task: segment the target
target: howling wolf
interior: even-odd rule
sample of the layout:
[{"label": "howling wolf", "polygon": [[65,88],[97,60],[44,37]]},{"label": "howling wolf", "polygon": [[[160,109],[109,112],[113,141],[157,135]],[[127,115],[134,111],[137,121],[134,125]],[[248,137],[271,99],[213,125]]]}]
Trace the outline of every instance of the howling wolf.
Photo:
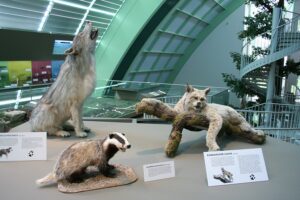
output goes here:
[{"label": "howling wolf", "polygon": [[58,76],[57,79],[41,99],[33,111],[30,121],[31,125],[33,131],[44,131],[51,135],[53,135],[65,137],[70,136],[70,133],[62,129],[63,125],[69,120],[71,120],[77,137],[86,137],[87,135],[86,131],[90,130],[83,125],[81,112],[84,101],[93,91],[96,83],[95,70],[95,53],[96,39],[98,35],[98,30],[93,28],[91,22],[87,22],[83,31],[75,36],[72,47],[65,52],[67,56]]}]

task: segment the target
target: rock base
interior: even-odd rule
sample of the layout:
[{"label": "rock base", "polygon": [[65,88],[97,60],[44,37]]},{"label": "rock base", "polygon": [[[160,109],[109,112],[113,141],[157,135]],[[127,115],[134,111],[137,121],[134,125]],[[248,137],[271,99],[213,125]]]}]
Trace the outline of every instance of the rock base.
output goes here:
[{"label": "rock base", "polygon": [[58,189],[60,192],[67,193],[75,193],[93,190],[100,189],[125,185],[135,182],[138,178],[133,169],[129,167],[121,165],[115,165],[114,164],[116,173],[115,177],[111,178],[110,177],[106,177],[101,174],[96,175],[87,179],[80,183],[71,183],[66,180],[62,181],[58,183]]}]

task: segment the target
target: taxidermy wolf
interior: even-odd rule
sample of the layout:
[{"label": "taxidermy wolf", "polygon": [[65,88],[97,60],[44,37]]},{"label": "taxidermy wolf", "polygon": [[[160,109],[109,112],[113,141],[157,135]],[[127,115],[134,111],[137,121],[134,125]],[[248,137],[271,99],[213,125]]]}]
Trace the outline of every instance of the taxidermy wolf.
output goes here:
[{"label": "taxidermy wolf", "polygon": [[30,119],[32,131],[42,131],[46,132],[50,135],[53,135],[65,137],[70,136],[70,133],[62,129],[63,125],[69,120],[71,120],[77,137],[86,137],[89,130],[88,128],[84,127],[82,120],[82,107],[85,100],[93,91],[96,83],[95,70],[95,53],[96,39],[98,35],[98,30],[93,28],[91,22],[87,22],[83,31],[76,35],[73,41],[72,47],[65,52],[67,56],[63,64],[56,80],[42,97],[33,111]]}]

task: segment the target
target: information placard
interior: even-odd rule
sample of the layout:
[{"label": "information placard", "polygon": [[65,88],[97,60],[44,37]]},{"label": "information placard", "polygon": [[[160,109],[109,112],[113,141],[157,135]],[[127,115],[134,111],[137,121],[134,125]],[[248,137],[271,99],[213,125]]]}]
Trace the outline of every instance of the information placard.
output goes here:
[{"label": "information placard", "polygon": [[17,161],[38,160],[47,160],[47,137],[46,132],[13,132],[11,133],[0,133],[0,161]]},{"label": "information placard", "polygon": [[208,186],[212,186],[233,184],[262,181],[267,181],[268,179],[265,163],[263,156],[262,149],[259,148],[255,149],[233,150],[228,151],[204,152],[204,158],[207,177],[208,182]]},{"label": "information placard", "polygon": [[175,166],[174,161],[167,161],[165,162],[161,162],[157,163],[149,164],[143,166],[144,176],[144,181],[151,181],[175,177]]}]

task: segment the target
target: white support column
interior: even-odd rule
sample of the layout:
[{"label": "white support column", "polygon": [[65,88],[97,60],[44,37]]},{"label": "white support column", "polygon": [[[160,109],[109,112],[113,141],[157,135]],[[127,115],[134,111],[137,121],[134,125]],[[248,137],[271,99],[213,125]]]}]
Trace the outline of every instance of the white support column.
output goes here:
[{"label": "white support column", "polygon": [[[266,102],[266,108],[265,108],[267,113],[265,121],[267,124],[265,125],[269,125],[270,123],[271,114],[270,113],[272,110],[272,103],[271,105],[275,92],[275,86],[276,66],[276,61],[271,64],[271,65],[268,77],[267,89]],[[272,24],[272,30],[271,43],[270,54],[274,53],[276,51],[278,35],[278,29],[276,29],[279,25],[281,17],[281,8],[277,7],[274,7],[273,9]]]}]

